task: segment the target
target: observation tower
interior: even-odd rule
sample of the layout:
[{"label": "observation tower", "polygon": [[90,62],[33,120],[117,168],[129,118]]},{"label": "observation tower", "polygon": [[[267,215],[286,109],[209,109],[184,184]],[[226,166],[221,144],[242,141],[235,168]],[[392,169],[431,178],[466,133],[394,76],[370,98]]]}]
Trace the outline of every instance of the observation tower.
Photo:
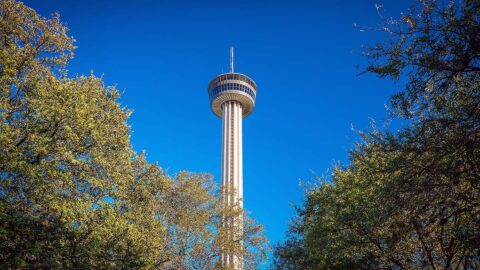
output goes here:
[{"label": "observation tower", "polygon": [[[233,46],[230,50],[230,72],[218,75],[208,84],[208,91],[212,112],[222,119],[222,171],[221,175],[222,183],[222,187],[226,195],[225,200],[225,204],[229,206],[233,206],[237,205],[243,208],[243,181],[242,126],[242,119],[252,113],[255,103],[257,87],[254,81],[246,75],[234,72],[234,65]],[[243,269],[243,259],[227,251],[221,255],[221,262],[224,267],[238,269]],[[240,237],[243,231],[242,218],[241,217],[235,221],[227,219],[223,220],[225,226],[232,226],[240,234],[235,234],[231,237]]]}]

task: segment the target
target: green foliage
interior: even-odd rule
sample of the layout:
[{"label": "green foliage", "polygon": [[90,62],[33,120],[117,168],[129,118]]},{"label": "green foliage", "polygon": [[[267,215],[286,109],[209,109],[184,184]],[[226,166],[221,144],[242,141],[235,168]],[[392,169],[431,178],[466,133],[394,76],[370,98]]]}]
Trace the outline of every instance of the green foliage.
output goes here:
[{"label": "green foliage", "polygon": [[[127,123],[130,112],[118,104],[119,92],[113,87],[106,87],[101,79],[92,75],[69,78],[65,69],[69,59],[73,57],[74,42],[56,14],[50,20],[39,16],[33,9],[13,0],[0,0],[0,245],[0,269],[13,269],[217,269],[221,251],[228,248],[246,260],[246,269],[254,269],[266,256],[266,240],[262,233],[263,228],[244,216],[241,209],[223,207],[221,193],[214,185],[209,175],[182,172],[174,176],[164,173],[158,165],[147,162],[144,154],[136,155],[130,143],[130,128]],[[221,220],[227,216],[241,220],[245,229],[242,234],[222,225]],[[239,245],[240,236],[245,246]],[[227,237],[236,233],[239,237]]]},{"label": "green foliage", "polygon": [[314,187],[306,192],[304,204],[291,226],[288,240],[275,249],[274,267],[280,269],[476,269],[480,268],[480,96],[480,42],[480,5],[477,0],[452,2],[447,5],[434,1],[421,1],[418,12],[411,11],[399,21],[388,20],[382,28],[390,34],[388,43],[375,46],[366,52],[372,61],[367,70],[381,76],[407,80],[405,91],[391,97],[395,115],[409,119],[411,125],[398,133],[383,132],[375,130],[362,135],[363,139],[351,152],[349,165],[336,167],[331,179],[323,179]]},{"label": "green foliage", "polygon": [[[398,115],[406,118],[423,117],[430,117],[434,114],[449,114],[456,110],[457,117],[466,117],[472,114],[478,104],[470,98],[477,82],[480,70],[478,62],[480,51],[480,28],[479,19],[480,2],[472,0],[462,0],[445,2],[433,0],[422,0],[398,20],[385,19],[379,28],[389,34],[388,42],[378,44],[366,50],[365,54],[371,61],[366,70],[380,76],[398,80],[404,77],[407,81],[405,90],[392,97],[392,104]],[[452,103],[452,98],[462,104]]]}]

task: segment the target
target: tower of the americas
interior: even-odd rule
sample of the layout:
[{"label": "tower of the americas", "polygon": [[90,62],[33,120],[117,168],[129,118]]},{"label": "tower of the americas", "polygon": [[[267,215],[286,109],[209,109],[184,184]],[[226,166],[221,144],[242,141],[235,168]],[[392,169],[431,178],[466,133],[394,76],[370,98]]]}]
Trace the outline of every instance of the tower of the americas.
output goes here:
[{"label": "tower of the americas", "polygon": [[[243,208],[243,181],[242,126],[242,119],[252,113],[254,107],[257,90],[257,86],[253,80],[244,74],[234,72],[234,66],[233,47],[230,50],[230,72],[218,75],[208,84],[208,91],[212,112],[222,119],[222,172],[221,170],[222,188],[226,195],[224,199],[224,203],[229,206],[238,206]],[[222,265],[226,268],[243,269],[243,259],[232,252],[226,251],[221,256]],[[230,237],[241,237],[243,229],[242,218],[233,220],[227,219],[223,220],[225,226],[232,228],[235,233]]]}]

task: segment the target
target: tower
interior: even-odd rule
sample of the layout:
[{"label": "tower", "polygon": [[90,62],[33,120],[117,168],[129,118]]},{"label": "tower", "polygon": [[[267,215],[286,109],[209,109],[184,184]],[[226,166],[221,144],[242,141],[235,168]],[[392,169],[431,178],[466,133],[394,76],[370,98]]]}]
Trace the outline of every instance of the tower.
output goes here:
[{"label": "tower", "polygon": [[[223,189],[226,193],[225,204],[231,206],[238,205],[243,208],[243,170],[242,137],[242,119],[248,116],[253,110],[257,91],[257,87],[254,81],[246,75],[234,72],[234,67],[233,46],[230,50],[230,72],[218,75],[208,84],[208,91],[212,112],[222,119],[222,171],[221,175]],[[222,265],[236,269],[243,269],[243,263],[242,259],[226,251],[222,256]],[[243,230],[241,222],[237,222],[237,224],[229,224],[229,220],[224,220],[227,226],[233,226],[241,232]]]}]

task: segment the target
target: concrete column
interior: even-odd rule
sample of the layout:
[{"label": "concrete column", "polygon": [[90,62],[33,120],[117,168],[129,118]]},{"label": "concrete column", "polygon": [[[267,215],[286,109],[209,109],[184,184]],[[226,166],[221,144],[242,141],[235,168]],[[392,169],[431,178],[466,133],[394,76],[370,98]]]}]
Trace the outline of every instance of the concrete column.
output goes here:
[{"label": "concrete column", "polygon": [[[230,206],[239,203],[240,207],[243,207],[242,198],[243,200],[243,175],[242,171],[243,167],[242,160],[242,106],[240,102],[236,101],[227,101],[222,106],[223,129],[222,148],[222,183],[224,190],[229,193],[226,199],[225,197],[225,203]],[[222,254],[221,258],[222,262],[222,265],[227,266],[233,265],[237,269],[243,269],[243,261],[232,254]],[[231,220],[222,220],[226,226],[235,226],[243,231],[242,218],[239,222],[232,223],[234,222]]]}]

